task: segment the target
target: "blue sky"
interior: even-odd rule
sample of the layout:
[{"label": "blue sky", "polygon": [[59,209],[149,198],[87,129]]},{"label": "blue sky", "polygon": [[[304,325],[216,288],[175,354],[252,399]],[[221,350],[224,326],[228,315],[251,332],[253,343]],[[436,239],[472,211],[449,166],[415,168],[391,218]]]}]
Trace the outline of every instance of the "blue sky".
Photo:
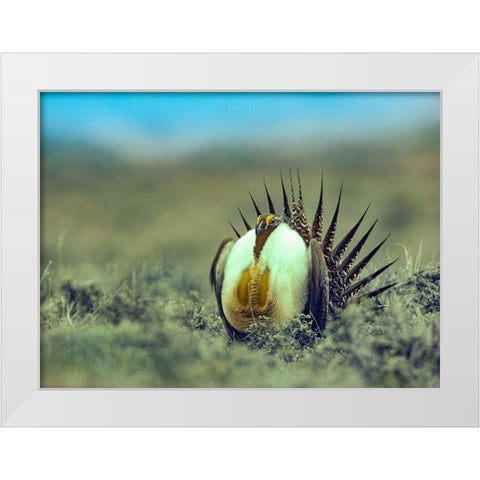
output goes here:
[{"label": "blue sky", "polygon": [[47,92],[41,94],[41,138],[44,143],[85,142],[128,155],[145,156],[180,153],[217,145],[258,144],[350,138],[361,136],[390,134],[401,129],[412,129],[440,122],[440,97],[438,93],[190,93],[143,92],[105,93]]}]

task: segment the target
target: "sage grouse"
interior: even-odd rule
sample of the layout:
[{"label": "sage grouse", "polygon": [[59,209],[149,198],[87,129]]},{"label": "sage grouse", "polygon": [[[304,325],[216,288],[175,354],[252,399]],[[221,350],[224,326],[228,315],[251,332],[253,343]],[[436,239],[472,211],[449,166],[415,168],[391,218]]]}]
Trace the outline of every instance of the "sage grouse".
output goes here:
[{"label": "sage grouse", "polygon": [[283,178],[280,174],[283,197],[283,215],[277,214],[267,187],[264,181],[269,211],[263,215],[250,194],[257,217],[255,227],[251,227],[242,212],[238,209],[247,231],[243,236],[231,225],[238,239],[227,238],[221,242],[212,264],[210,272],[210,281],[216,296],[219,311],[229,336],[234,340],[245,340],[249,326],[267,316],[276,323],[284,324],[300,313],[311,315],[312,328],[321,333],[324,328],[329,314],[345,307],[347,302],[364,297],[377,296],[395,284],[390,284],[366,293],[361,293],[364,287],[393,264],[395,260],[360,280],[356,278],[384,243],[388,236],[359,262],[355,263],[377,220],[352,249],[345,255],[348,247],[366,214],[370,205],[366,209],[358,221],[335,247],[334,242],[342,192],[341,186],[335,211],[327,231],[323,233],[323,174],[322,176],[319,203],[311,227],[307,222],[303,202],[300,178],[297,170],[298,188],[298,201],[296,199],[290,172],[291,207],[286,193]]}]

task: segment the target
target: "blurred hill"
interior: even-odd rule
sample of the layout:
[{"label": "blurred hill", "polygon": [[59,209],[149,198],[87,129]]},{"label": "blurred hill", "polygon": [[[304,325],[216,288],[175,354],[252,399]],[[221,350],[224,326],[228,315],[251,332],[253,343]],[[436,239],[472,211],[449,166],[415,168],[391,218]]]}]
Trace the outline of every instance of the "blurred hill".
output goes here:
[{"label": "blurred hill", "polygon": [[263,186],[264,178],[277,204],[281,205],[279,171],[300,168],[305,204],[311,220],[318,200],[321,175],[325,174],[325,219],[329,222],[335,206],[339,187],[343,181],[344,191],[340,215],[339,236],[346,232],[360,216],[371,200],[372,204],[358,238],[376,218],[380,219],[365,249],[365,253],[391,232],[391,238],[377,255],[379,262],[399,256],[403,262],[405,248],[415,257],[420,249],[425,264],[440,257],[440,163],[439,159],[440,129],[438,123],[413,130],[405,129],[394,135],[372,135],[348,140],[290,141],[260,144],[225,145],[169,156],[168,152],[148,160],[137,161],[134,157],[120,157],[113,151],[78,142],[60,142],[41,145],[41,257],[42,269],[50,261],[66,273],[88,277],[93,271],[104,274],[107,266],[127,270],[144,263],[157,263],[165,257],[188,266],[188,270],[207,288],[208,267],[222,238],[232,235],[228,220],[240,228],[237,205],[253,224],[255,217],[248,195],[250,190],[262,208],[266,207]]},{"label": "blurred hill", "polygon": [[49,140],[41,142],[42,169],[46,172],[51,169],[79,167],[83,166],[100,168],[111,165],[129,165],[136,167],[166,164],[205,168],[224,166],[275,164],[281,167],[291,168],[292,161],[305,166],[316,165],[321,156],[323,165],[360,167],[397,161],[400,158],[424,152],[438,151],[440,142],[440,127],[437,122],[413,129],[405,128],[395,132],[379,132],[375,134],[349,135],[345,131],[345,138],[327,139],[311,138],[307,141],[303,139],[266,140],[262,143],[245,141],[237,144],[227,141],[183,153],[161,150],[147,157],[137,157],[133,154],[123,154],[111,146],[65,139],[53,141]]}]

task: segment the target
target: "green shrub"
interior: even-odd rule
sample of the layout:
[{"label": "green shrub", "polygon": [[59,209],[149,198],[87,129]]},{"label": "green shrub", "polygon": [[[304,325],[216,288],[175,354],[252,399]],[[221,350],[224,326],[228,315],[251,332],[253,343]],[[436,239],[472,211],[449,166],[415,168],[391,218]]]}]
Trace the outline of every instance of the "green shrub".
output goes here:
[{"label": "green shrub", "polygon": [[252,325],[249,329],[247,341],[242,344],[234,343],[227,337],[212,294],[204,296],[200,287],[183,270],[171,262],[151,267],[143,266],[116,281],[79,282],[72,278],[54,279],[47,268],[41,280],[41,385],[53,387],[354,387],[438,387],[440,368],[439,335],[439,294],[440,272],[439,265],[430,265],[412,274],[408,268],[391,272],[382,282],[398,282],[396,286],[377,299],[350,305],[329,322],[322,336],[316,336],[310,327],[310,316],[300,315],[285,326],[277,326],[268,321]]}]

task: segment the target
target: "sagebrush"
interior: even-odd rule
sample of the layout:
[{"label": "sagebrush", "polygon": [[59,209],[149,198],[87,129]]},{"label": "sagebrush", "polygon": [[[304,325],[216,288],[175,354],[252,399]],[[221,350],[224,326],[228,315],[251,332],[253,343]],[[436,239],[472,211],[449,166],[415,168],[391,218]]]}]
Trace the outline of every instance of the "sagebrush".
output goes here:
[{"label": "sagebrush", "polygon": [[301,315],[282,328],[267,322],[252,325],[246,344],[233,343],[228,337],[216,309],[213,295],[208,295],[174,262],[165,262],[156,266],[142,266],[117,280],[86,282],[51,275],[48,266],[41,278],[41,386],[46,387],[280,387],[438,387],[440,368],[440,299],[440,264],[432,264],[413,272],[407,267],[389,273],[387,280],[399,283],[376,301],[368,300],[350,306],[329,322],[321,338],[311,330],[309,316]]}]

